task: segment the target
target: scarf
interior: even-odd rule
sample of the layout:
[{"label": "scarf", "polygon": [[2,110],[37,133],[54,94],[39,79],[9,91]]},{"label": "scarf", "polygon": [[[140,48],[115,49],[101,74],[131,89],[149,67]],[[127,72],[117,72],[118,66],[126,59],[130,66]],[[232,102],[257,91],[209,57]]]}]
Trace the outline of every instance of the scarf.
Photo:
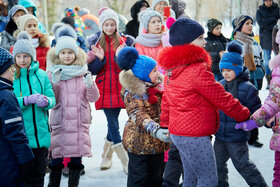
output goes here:
[{"label": "scarf", "polygon": [[31,40],[32,46],[36,49],[38,46],[39,48],[39,39],[37,38],[32,38]]},{"label": "scarf", "polygon": [[160,34],[152,34],[144,33],[140,33],[138,37],[136,39],[136,43],[138,43],[144,46],[149,47],[156,47],[160,45],[161,45],[162,41],[162,35]]},{"label": "scarf", "polygon": [[163,92],[159,90],[157,89],[159,88],[154,87],[150,87],[150,89],[149,87],[147,91],[149,98],[149,103],[154,104],[158,102],[158,98],[157,95],[162,96]]},{"label": "scarf", "polygon": [[56,84],[61,80],[68,80],[73,78],[76,77],[82,76],[86,74],[87,70],[88,70],[87,65],[79,66],[81,65],[69,65],[71,66],[65,65],[54,65],[50,71],[52,72],[52,83]]},{"label": "scarf", "polygon": [[237,31],[235,36],[234,38],[244,44],[244,53],[245,51],[244,60],[244,66],[248,68],[251,71],[255,71],[256,69],[255,60],[254,62],[253,47],[253,37],[250,36],[241,32]]}]

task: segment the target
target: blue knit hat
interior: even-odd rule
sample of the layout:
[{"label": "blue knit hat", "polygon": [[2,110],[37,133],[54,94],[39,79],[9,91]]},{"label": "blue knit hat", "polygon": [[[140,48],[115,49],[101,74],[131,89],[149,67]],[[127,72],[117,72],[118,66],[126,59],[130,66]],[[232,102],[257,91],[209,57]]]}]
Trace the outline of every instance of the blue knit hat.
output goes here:
[{"label": "blue knit hat", "polygon": [[22,31],[18,34],[16,43],[14,44],[13,51],[13,57],[15,58],[17,54],[21,53],[25,53],[31,56],[32,61],[35,61],[36,59],[36,51],[31,42],[31,37],[26,31]]},{"label": "blue knit hat", "polygon": [[10,52],[5,49],[0,47],[0,75],[6,71],[10,66],[14,64],[14,59],[11,54]]},{"label": "blue knit hat", "polygon": [[189,44],[204,33],[204,29],[203,28],[200,24],[195,21],[188,18],[181,18],[174,22],[169,31],[170,36],[169,41],[172,46],[180,45]]},{"label": "blue knit hat", "polygon": [[74,31],[72,27],[65,25],[66,26],[62,26],[55,31],[55,37],[57,44],[56,42],[55,51],[56,55],[59,55],[60,51],[64,49],[68,49],[72,50],[75,54],[76,56],[78,53],[78,46],[76,41],[77,39],[77,35],[75,31]]},{"label": "blue knit hat", "polygon": [[219,68],[221,73],[222,73],[222,69],[230,69],[234,71],[235,71],[235,73],[236,77],[240,75],[240,74],[243,70],[243,57],[241,56],[242,52],[242,46],[236,42],[234,41],[232,42],[230,42],[227,47],[227,52],[223,55],[219,64]]},{"label": "blue knit hat", "polygon": [[124,47],[119,53],[117,58],[117,62],[120,68],[121,69],[127,71],[131,69],[134,75],[141,80],[145,82],[151,82],[151,80],[149,76],[150,72],[154,69],[157,64],[155,60],[147,56],[143,55],[139,55],[138,51],[135,48],[131,47]]}]

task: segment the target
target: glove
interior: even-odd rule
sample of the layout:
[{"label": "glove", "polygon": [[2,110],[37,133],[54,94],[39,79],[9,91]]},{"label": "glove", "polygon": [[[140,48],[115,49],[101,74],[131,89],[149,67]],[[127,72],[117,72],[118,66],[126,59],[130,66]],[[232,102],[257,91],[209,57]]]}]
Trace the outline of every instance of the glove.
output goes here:
[{"label": "glove", "polygon": [[26,182],[28,184],[30,184],[34,175],[35,171],[35,166],[34,159],[32,159],[32,160],[26,163],[20,165],[20,180],[22,180]]},{"label": "glove", "polygon": [[87,88],[92,88],[93,86],[93,79],[90,73],[88,73],[84,75],[83,80],[85,83]]},{"label": "glove", "polygon": [[43,108],[47,106],[48,106],[49,102],[46,96],[45,95],[41,95],[37,98],[36,102],[37,106]]},{"label": "glove", "polygon": [[240,128],[244,130],[245,131],[251,131],[251,130],[259,127],[253,119],[251,119],[246,121],[245,121],[237,124],[235,127],[235,129],[240,129]]},{"label": "glove", "polygon": [[93,62],[94,61],[96,57],[92,51],[89,51],[87,54],[87,62],[88,64]]},{"label": "glove", "polygon": [[164,142],[171,142],[171,141],[168,129],[159,128],[155,131],[157,132],[151,134],[153,137],[158,139]]},{"label": "glove", "polygon": [[35,104],[36,102],[36,101],[40,95],[41,94],[32,94],[32,95],[24,97],[23,100],[25,106],[27,106],[31,104]]}]

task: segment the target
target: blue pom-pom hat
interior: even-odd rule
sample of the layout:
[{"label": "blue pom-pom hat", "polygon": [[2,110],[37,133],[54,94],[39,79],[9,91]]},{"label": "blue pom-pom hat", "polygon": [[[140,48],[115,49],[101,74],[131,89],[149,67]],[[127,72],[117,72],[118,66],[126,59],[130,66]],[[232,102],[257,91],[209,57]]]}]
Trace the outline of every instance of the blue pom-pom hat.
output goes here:
[{"label": "blue pom-pom hat", "polygon": [[138,51],[135,48],[131,47],[124,47],[119,53],[117,58],[117,62],[120,68],[121,69],[127,71],[131,69],[131,70],[136,77],[145,82],[151,82],[151,80],[149,76],[150,72],[154,69],[157,64],[155,60],[147,56],[143,55],[139,55]]}]

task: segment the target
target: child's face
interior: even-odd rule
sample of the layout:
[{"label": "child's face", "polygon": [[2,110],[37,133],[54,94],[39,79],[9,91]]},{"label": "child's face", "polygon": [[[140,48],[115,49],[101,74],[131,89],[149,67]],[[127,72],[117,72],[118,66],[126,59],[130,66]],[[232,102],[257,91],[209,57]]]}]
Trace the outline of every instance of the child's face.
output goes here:
[{"label": "child's face", "polygon": [[148,24],[148,33],[153,34],[159,34],[161,33],[162,25],[161,19],[157,16],[155,16],[151,18]]},{"label": "child's face", "polygon": [[60,51],[59,56],[60,61],[65,65],[70,65],[74,62],[76,58],[75,54],[72,50],[68,49],[64,49]]},{"label": "child's face", "polygon": [[200,36],[190,43],[190,44],[200,47],[204,48],[207,42],[206,41],[204,38],[204,35],[203,34]]},{"label": "child's face", "polygon": [[18,18],[26,14],[23,10],[19,10],[13,15],[13,19],[15,23],[16,22]]},{"label": "child's face", "polygon": [[114,20],[113,19],[110,19],[106,20],[103,24],[102,28],[104,33],[109,36],[110,36],[115,33],[115,32],[117,28],[116,29],[116,24]]},{"label": "child's face", "polygon": [[242,27],[241,32],[246,34],[249,35],[252,33],[253,29],[253,24],[251,19],[248,19],[244,24]]},{"label": "child's face", "polygon": [[159,1],[161,2],[157,3],[154,9],[156,11],[162,14],[163,14],[164,10],[164,7],[167,7],[169,5],[164,1]]},{"label": "child's face", "polygon": [[222,25],[218,24],[220,25],[218,25],[213,29],[212,34],[218,36],[220,36],[221,32]]},{"label": "child's face", "polygon": [[231,81],[235,79],[236,75],[235,76],[235,71],[234,71],[230,69],[222,69],[222,75],[226,81],[230,82]]},{"label": "child's face", "polygon": [[151,80],[151,82],[156,84],[157,82],[158,84],[158,78],[160,74],[157,68],[157,66],[155,66],[151,72],[150,71],[149,76]]},{"label": "child's face", "polygon": [[28,7],[26,8],[29,14],[33,15],[34,12],[33,9],[34,11],[33,7]]},{"label": "child's face", "polygon": [[13,82],[14,80],[14,75],[16,70],[14,66],[15,65],[11,65],[5,72],[0,75],[0,77],[4,78]]},{"label": "child's face", "polygon": [[31,63],[31,56],[29,54],[23,53],[19,53],[18,55],[17,53],[15,60],[17,65],[21,68],[25,69],[29,68],[29,67]]},{"label": "child's face", "polygon": [[32,20],[27,21],[25,25],[24,29],[33,39],[38,33],[38,24],[36,20],[30,19]]}]

